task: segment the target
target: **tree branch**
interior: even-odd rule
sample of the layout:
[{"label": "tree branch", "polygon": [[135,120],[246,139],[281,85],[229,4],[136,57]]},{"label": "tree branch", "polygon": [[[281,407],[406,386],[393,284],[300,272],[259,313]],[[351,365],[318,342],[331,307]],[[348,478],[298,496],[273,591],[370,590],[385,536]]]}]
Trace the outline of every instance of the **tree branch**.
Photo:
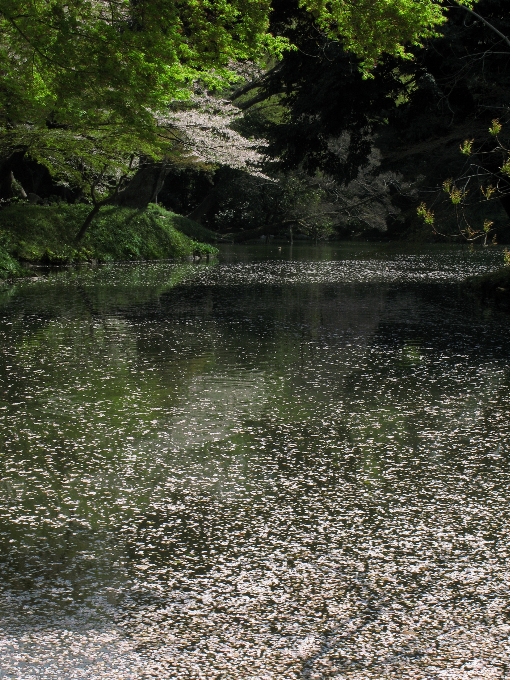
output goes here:
[{"label": "tree branch", "polygon": [[13,27],[21,36],[30,47],[42,58],[50,63],[57,65],[60,68],[64,69],[65,67],[61,64],[57,62],[53,59],[49,57],[43,52],[35,45],[34,45],[30,39],[11,17],[4,12],[2,12],[8,21]]},{"label": "tree branch", "polygon": [[281,68],[281,64],[278,63],[261,77],[249,82],[235,90],[231,96],[229,101],[234,101],[245,94],[256,88],[260,86],[265,82],[267,78],[272,76],[275,73]]},{"label": "tree branch", "polygon": [[449,7],[450,8],[456,8],[465,10],[467,12],[483,23],[488,27],[507,43],[506,44],[510,47],[510,38],[505,35],[501,32],[487,20],[485,18],[464,5],[457,4]]},{"label": "tree branch", "polygon": [[277,93],[267,93],[263,91],[257,94],[253,97],[245,102],[239,103],[235,105],[242,110],[248,109],[254,105],[263,101],[267,99]]}]

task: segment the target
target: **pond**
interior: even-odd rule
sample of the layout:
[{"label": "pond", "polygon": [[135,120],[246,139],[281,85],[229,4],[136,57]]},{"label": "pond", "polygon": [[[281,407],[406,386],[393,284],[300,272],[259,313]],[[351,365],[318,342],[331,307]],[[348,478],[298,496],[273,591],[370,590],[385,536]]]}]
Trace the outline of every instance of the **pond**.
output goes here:
[{"label": "pond", "polygon": [[329,244],[323,245],[228,247],[211,263],[146,263],[66,270],[0,289],[0,678],[81,678],[135,680],[150,678],[264,679],[501,678],[510,676],[510,464],[510,316],[481,308],[459,285],[470,275],[495,269],[503,261],[500,249]]}]

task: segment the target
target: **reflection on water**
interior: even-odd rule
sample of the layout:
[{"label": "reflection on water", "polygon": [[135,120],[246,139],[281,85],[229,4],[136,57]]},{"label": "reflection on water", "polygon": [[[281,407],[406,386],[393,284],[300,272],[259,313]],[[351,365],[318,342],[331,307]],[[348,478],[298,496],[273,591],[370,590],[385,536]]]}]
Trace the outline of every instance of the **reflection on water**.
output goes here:
[{"label": "reflection on water", "polygon": [[429,248],[422,252],[385,247],[328,245],[321,248],[232,248],[214,265],[146,264],[59,272],[45,281],[25,282],[0,292],[0,537],[0,678],[52,678],[350,678],[502,678],[508,675],[510,623],[508,541],[510,319],[478,309],[457,286],[459,279],[496,267],[502,255],[496,250]]}]

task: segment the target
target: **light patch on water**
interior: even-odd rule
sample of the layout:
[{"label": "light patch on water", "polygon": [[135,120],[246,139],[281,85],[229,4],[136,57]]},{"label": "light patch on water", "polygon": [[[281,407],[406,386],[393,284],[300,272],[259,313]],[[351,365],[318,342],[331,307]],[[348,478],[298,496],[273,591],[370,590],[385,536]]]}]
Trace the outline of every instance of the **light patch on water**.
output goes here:
[{"label": "light patch on water", "polygon": [[17,636],[0,631],[0,654],[2,661],[0,677],[24,680],[36,680],[40,678],[79,679],[93,679],[101,677],[117,680],[137,680],[142,677],[147,677],[147,660],[135,650],[133,644],[115,629],[105,631],[93,629],[78,631],[71,629],[42,629],[36,631],[24,632]]},{"label": "light patch on water", "polygon": [[351,254],[339,252],[340,258],[332,260],[319,261],[284,259],[277,260],[271,259],[252,262],[231,262],[217,266],[211,270],[202,269],[194,279],[196,284],[217,285],[222,286],[256,284],[276,285],[304,283],[308,285],[312,284],[357,283],[449,282],[463,280],[475,275],[482,274],[502,265],[501,251],[494,249],[486,253],[474,253],[460,249],[440,252],[419,254],[404,254],[380,251],[369,257],[363,256],[363,252]]},{"label": "light patch on water", "polygon": [[243,421],[248,417],[259,417],[268,400],[264,383],[264,374],[260,372],[245,371],[236,375],[213,375],[197,376],[189,386],[187,398],[183,398],[178,407],[174,408],[170,419],[166,420],[167,437],[169,446],[183,450],[210,442],[228,440],[230,435],[242,429]]}]

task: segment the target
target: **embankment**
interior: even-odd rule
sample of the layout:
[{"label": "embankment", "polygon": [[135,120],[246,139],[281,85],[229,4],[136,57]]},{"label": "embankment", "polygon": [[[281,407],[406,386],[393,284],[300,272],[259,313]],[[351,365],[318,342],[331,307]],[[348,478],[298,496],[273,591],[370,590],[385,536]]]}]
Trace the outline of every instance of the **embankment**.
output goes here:
[{"label": "embankment", "polygon": [[217,248],[202,240],[212,240],[215,235],[192,221],[152,204],[143,210],[114,207],[105,207],[94,220],[82,240],[77,243],[76,236],[91,207],[83,204],[57,204],[45,206],[18,203],[0,210],[0,279],[23,275],[28,266],[36,264],[57,265],[96,261],[101,262],[168,259],[217,253]]}]

